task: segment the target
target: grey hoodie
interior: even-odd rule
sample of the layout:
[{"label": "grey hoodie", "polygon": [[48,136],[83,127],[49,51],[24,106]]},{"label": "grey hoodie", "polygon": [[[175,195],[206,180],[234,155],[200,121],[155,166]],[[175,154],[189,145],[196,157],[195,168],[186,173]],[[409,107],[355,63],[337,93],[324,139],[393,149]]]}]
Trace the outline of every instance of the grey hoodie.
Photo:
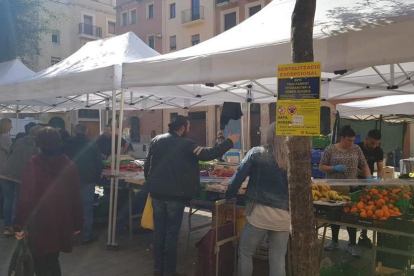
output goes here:
[{"label": "grey hoodie", "polygon": [[23,175],[23,172],[27,164],[27,163],[31,156],[38,153],[37,147],[35,145],[35,138],[32,136],[27,136],[16,141],[16,142],[13,146],[7,159],[4,166],[0,170],[0,178],[10,180],[19,183],[21,183]]},{"label": "grey hoodie", "polygon": [[7,156],[8,156],[10,152],[10,148],[12,144],[12,142],[9,135],[7,134],[1,134],[0,137],[0,171],[4,166],[6,162]]}]

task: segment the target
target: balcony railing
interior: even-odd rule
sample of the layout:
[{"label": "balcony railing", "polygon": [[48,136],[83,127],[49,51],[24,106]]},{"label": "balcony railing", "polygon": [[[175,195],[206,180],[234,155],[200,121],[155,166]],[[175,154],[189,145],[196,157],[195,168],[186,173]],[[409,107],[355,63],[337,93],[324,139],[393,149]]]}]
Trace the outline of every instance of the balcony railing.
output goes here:
[{"label": "balcony railing", "polygon": [[93,37],[102,38],[102,28],[100,27],[95,26],[87,24],[81,23],[79,23],[78,26],[78,34],[81,35],[91,36]]},{"label": "balcony railing", "polygon": [[200,20],[204,20],[204,7],[202,6],[196,6],[198,7],[194,7],[191,9],[186,10],[182,11],[182,24],[185,24],[191,22]]}]

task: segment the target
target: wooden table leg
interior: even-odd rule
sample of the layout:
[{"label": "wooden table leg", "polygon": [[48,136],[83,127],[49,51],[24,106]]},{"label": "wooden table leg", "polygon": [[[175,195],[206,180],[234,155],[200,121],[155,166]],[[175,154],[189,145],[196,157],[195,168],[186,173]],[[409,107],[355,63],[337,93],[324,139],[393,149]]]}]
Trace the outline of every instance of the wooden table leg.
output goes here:
[{"label": "wooden table leg", "polygon": [[376,269],[376,254],[377,238],[377,232],[375,231],[373,231],[373,236],[372,253],[372,275],[375,275]]},{"label": "wooden table leg", "polygon": [[328,226],[327,224],[324,224],[323,228],[324,227],[322,239],[321,244],[319,259],[319,264],[321,263],[322,257],[322,253],[324,248],[324,244],[326,235],[327,228]]},{"label": "wooden table leg", "polygon": [[187,254],[188,249],[190,241],[191,232],[192,228],[191,218],[192,216],[192,211],[193,207],[190,203],[190,208],[188,216],[188,230],[186,244],[185,250],[185,254]]},{"label": "wooden table leg", "polygon": [[132,187],[129,187],[129,204],[128,202],[129,206],[129,229],[130,241],[132,241],[132,227],[133,229],[132,224],[132,199],[133,201],[132,195],[133,191]]}]

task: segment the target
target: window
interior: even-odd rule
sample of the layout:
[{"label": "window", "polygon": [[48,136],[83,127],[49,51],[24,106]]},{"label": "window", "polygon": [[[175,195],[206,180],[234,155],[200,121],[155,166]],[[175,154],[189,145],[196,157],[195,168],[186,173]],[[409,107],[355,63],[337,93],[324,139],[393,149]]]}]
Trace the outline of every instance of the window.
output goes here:
[{"label": "window", "polygon": [[109,20],[108,25],[108,33],[111,34],[115,34],[116,23],[114,22],[110,22]]},{"label": "window", "polygon": [[99,119],[99,110],[89,109],[79,109],[78,112],[78,118],[98,119]]},{"label": "window", "polygon": [[176,18],[176,5],[177,4],[174,3],[170,4],[170,19]]},{"label": "window", "polygon": [[170,50],[176,50],[176,36],[170,36]]},{"label": "window", "polygon": [[93,35],[93,17],[88,15],[84,15],[84,34],[91,35]]},{"label": "window", "polygon": [[174,112],[176,113],[170,113],[170,122],[172,122],[178,115],[178,113]]},{"label": "window", "polygon": [[156,132],[157,131],[153,130],[151,132],[151,139],[155,137],[156,136]]},{"label": "window", "polygon": [[61,58],[57,57],[51,57],[51,65],[54,65],[60,62],[61,60]]},{"label": "window", "polygon": [[250,7],[249,10],[249,16],[252,16],[261,10],[261,5],[257,5],[257,6]]},{"label": "window", "polygon": [[137,13],[136,9],[132,10],[130,12],[130,24],[135,24],[137,19]]},{"label": "window", "polygon": [[127,12],[123,12],[121,16],[122,16],[121,26],[126,26],[128,21],[128,19],[127,21],[128,17]]},{"label": "window", "polygon": [[154,4],[152,3],[150,4],[148,4],[147,7],[147,19],[151,19],[154,18]]},{"label": "window", "polygon": [[140,142],[140,120],[138,117],[134,116],[130,118],[130,124],[131,128],[130,133],[130,138],[132,142]]},{"label": "window", "polygon": [[151,35],[147,37],[148,41],[148,44],[150,48],[155,49],[155,36],[153,35]]},{"label": "window", "polygon": [[60,44],[60,35],[57,33],[53,34],[52,35],[52,43],[59,44]]},{"label": "window", "polygon": [[226,31],[232,28],[237,25],[237,14],[236,12],[232,12],[232,13],[225,14],[224,19],[224,31]]},{"label": "window", "polygon": [[191,42],[193,46],[199,44],[200,42],[200,35],[198,34],[196,35],[192,35],[191,40]]}]

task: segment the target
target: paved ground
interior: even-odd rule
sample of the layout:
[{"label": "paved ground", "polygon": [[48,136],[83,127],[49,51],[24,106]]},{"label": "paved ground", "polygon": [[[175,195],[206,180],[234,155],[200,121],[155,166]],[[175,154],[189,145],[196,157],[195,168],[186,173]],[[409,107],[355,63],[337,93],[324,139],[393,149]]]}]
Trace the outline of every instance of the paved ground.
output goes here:
[{"label": "paved ground", "polygon": [[[72,254],[61,254],[60,259],[64,276],[141,276],[152,275],[152,251],[149,247],[152,236],[150,233],[135,233],[130,243],[128,233],[126,230],[118,237],[119,247],[118,251],[106,250],[107,233],[105,227],[102,226],[95,229],[98,234],[99,240],[95,243],[86,246],[76,245]],[[185,216],[179,242],[179,249],[178,272],[186,272],[188,276],[193,276],[196,268],[197,254],[194,244],[199,240],[207,233],[208,229],[203,229],[194,233],[191,238],[191,246],[186,256],[184,252],[185,239],[187,231],[187,221]],[[371,251],[365,251],[362,258],[358,260],[352,258],[349,254],[345,252],[347,236],[346,230],[341,230],[340,236],[342,249],[331,253],[323,252],[323,258],[327,257],[336,263],[349,262],[355,267],[369,271]],[[0,276],[7,276],[7,270],[14,247],[16,243],[13,238],[6,238],[0,234]],[[211,221],[211,214],[206,212],[201,212],[193,217],[194,224],[201,224]],[[267,275],[267,263],[262,261],[255,261],[255,276]],[[4,225],[2,219],[0,225]],[[327,235],[330,236],[329,230]]]}]

